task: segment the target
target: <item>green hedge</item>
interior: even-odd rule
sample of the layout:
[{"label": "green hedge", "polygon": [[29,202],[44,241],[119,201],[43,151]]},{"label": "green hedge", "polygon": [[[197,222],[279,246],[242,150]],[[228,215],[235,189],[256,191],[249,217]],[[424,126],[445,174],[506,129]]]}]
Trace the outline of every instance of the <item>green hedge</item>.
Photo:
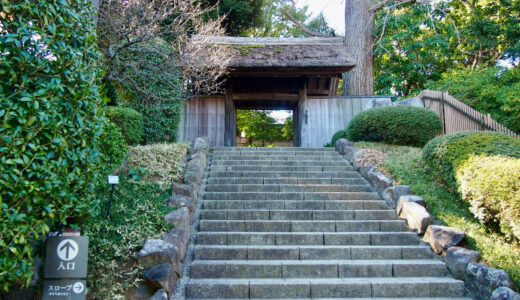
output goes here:
[{"label": "green hedge", "polygon": [[120,129],[123,136],[125,140],[128,145],[136,145],[140,143],[142,139],[143,133],[143,117],[135,110],[131,108],[122,107],[116,106],[106,106],[103,110],[106,117]]},{"label": "green hedge", "polygon": [[520,158],[520,140],[512,138],[504,134],[493,132],[471,131],[467,131],[440,136],[433,139],[423,148],[422,157],[429,172],[448,186],[452,191],[456,191],[458,187],[455,175],[458,166],[471,156],[485,153],[493,155],[503,155]]},{"label": "green hedge", "polygon": [[387,107],[373,108],[360,113],[353,118],[348,125],[346,135],[348,140],[356,141],[383,142],[389,144],[417,146],[422,146],[439,133],[441,132],[442,126],[438,117],[435,113],[426,109],[412,106],[389,106]]},{"label": "green hedge", "polygon": [[143,134],[143,144],[150,144],[160,142],[172,142],[177,140],[178,125],[180,118],[180,101],[177,102],[166,105],[153,106],[137,105],[133,107],[136,110],[142,115],[144,127]]},{"label": "green hedge", "polygon": [[103,127],[103,129],[98,146],[100,157],[98,165],[98,172],[99,178],[98,182],[105,183],[106,176],[112,174],[116,169],[120,167],[123,161],[128,156],[128,147],[120,130],[116,125],[110,122],[106,122]]},{"label": "green hedge", "polygon": [[347,131],[345,130],[340,130],[333,134],[333,135],[330,142],[325,145],[325,147],[334,147],[337,140],[341,138],[343,138],[347,139]]},{"label": "green hedge", "polygon": [[0,191],[2,203],[0,214],[0,293],[27,285],[33,272],[33,248],[31,244],[51,231],[70,226],[71,220],[84,220],[93,204],[94,177],[97,161],[95,146],[101,132],[103,122],[97,111],[101,101],[99,90],[100,68],[98,64],[101,60],[96,43],[95,27],[92,21],[93,12],[90,0],[68,0],[64,1],[1,1],[2,11],[0,37],[0,78]]},{"label": "green hedge", "polygon": [[520,159],[504,156],[491,156],[484,154],[482,155],[473,155],[458,166],[456,173],[457,181],[462,198],[470,204],[470,210],[483,224],[498,223],[502,232],[511,237],[513,236],[520,240]]}]

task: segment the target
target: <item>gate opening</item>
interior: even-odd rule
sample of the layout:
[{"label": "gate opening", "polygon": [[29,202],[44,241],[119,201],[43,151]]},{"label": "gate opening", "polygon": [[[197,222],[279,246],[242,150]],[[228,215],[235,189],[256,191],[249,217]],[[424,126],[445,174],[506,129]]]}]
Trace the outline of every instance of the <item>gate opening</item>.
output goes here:
[{"label": "gate opening", "polygon": [[293,110],[264,110],[242,109],[236,109],[236,145],[244,147],[292,147],[294,134]]}]

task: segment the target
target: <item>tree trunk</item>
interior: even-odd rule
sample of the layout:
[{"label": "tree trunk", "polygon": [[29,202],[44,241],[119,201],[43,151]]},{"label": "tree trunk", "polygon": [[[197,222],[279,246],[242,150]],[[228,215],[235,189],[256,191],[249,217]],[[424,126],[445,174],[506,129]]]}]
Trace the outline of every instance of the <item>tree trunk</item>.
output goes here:
[{"label": "tree trunk", "polygon": [[354,69],[343,74],[343,91],[344,95],[370,95],[374,94],[374,61],[373,57],[374,41],[373,30],[374,32],[374,15],[371,8],[374,4],[373,0],[345,0],[345,38],[344,42],[348,52],[354,60],[356,65]]}]

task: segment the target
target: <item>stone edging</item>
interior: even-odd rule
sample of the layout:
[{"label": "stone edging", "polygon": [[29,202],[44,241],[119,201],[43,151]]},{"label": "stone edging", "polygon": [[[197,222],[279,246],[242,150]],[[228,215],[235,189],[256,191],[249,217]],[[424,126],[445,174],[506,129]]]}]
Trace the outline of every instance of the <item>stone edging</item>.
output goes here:
[{"label": "stone edging", "polygon": [[209,144],[208,137],[196,139],[190,148],[188,157],[185,163],[184,183],[172,183],[172,196],[165,201],[165,205],[178,208],[164,216],[166,222],[175,226],[170,232],[163,234],[162,239],[148,239],[138,254],[138,260],[140,267],[144,269],[143,275],[146,280],[146,287],[141,288],[152,292],[153,296],[140,297],[136,295],[138,299],[161,300],[167,300],[172,297],[178,281],[182,281],[189,276],[189,264],[192,255],[189,251],[188,246],[189,242],[194,239],[194,232],[190,233],[197,225],[198,217],[196,212],[201,203],[197,203],[198,195],[207,163],[207,154],[209,150]]},{"label": "stone edging", "polygon": [[393,181],[369,163],[366,159],[362,158],[363,150],[354,147],[352,142],[345,139],[339,139],[335,144],[335,150],[350,162],[354,169],[369,181],[389,206],[395,209],[398,216],[407,221],[408,226],[418,234],[423,236],[422,240],[430,245],[433,251],[438,255],[444,256],[447,267],[453,277],[465,281],[466,289],[469,296],[477,300],[504,300],[509,299],[520,300],[520,295],[512,290],[513,284],[508,274],[503,270],[495,269],[477,262],[481,259],[481,253],[458,246],[464,241],[465,233],[460,229],[432,224],[432,215],[427,211],[425,202],[422,197],[411,194],[411,187],[403,185],[393,185]]}]

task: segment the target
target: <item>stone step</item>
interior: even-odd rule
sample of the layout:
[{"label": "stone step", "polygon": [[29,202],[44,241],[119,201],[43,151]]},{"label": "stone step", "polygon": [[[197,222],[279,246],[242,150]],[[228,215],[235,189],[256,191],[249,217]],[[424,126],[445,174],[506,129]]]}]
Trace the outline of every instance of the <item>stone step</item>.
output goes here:
[{"label": "stone step", "polygon": [[395,220],[397,217],[394,210],[390,209],[384,210],[210,210],[204,209],[202,213],[201,219],[218,220]]},{"label": "stone step", "polygon": [[214,261],[208,260],[204,260],[194,261],[191,267],[191,277],[194,278],[336,278],[385,277],[437,277],[446,276],[447,272],[445,263],[436,259],[424,259],[422,260],[331,260],[327,261],[317,260],[257,260],[253,261],[219,260]]},{"label": "stone step", "polygon": [[202,245],[343,245],[347,246],[352,245],[419,245],[420,241],[415,232],[197,232],[197,244]]},{"label": "stone step", "polygon": [[288,210],[299,210],[303,209],[322,210],[378,210],[389,209],[388,204],[382,200],[204,200],[204,209],[259,209]]},{"label": "stone step", "polygon": [[380,195],[376,192],[206,192],[204,195],[204,199],[211,200],[380,200]]},{"label": "stone step", "polygon": [[399,232],[409,230],[404,220],[390,220],[384,221],[380,220],[368,221],[282,221],[253,221],[231,220],[201,220],[199,231],[204,232],[210,231],[211,232],[368,232],[372,231]]},{"label": "stone step", "polygon": [[236,156],[255,156],[259,155],[264,156],[323,156],[339,156],[338,152],[332,151],[324,151],[316,150],[314,151],[214,151],[212,155],[218,155],[227,156],[231,155]]},{"label": "stone step", "polygon": [[[343,299],[356,300],[414,300],[419,298],[416,297],[411,298],[407,297],[401,297],[397,298],[389,297],[365,298],[336,298],[338,297],[332,298],[324,298],[315,297],[311,298],[283,298],[289,300],[305,300],[309,299],[318,300],[345,300]],[[421,297],[418,299],[424,300],[472,300],[471,298],[463,297]],[[187,298],[187,300],[217,300],[222,298]],[[235,300],[241,300],[258,299],[260,298],[231,298]]]},{"label": "stone step", "polygon": [[335,152],[334,148],[330,147],[322,147],[318,148],[316,147],[312,148],[290,147],[234,147],[215,147],[213,150],[214,153],[225,151],[233,152],[256,151],[260,152],[265,151],[296,151],[301,152],[316,151]]},{"label": "stone step", "polygon": [[237,166],[229,165],[214,165],[209,168],[209,171],[213,172],[232,171],[283,171],[290,172],[288,171],[318,172],[341,171],[353,171],[353,168],[350,166],[298,166],[264,165],[259,165],[247,166],[241,165]]},{"label": "stone step", "polygon": [[206,184],[319,184],[352,185],[360,185],[367,184],[366,180],[362,178],[295,178],[262,178],[226,177],[221,178],[215,177],[206,179]]},{"label": "stone step", "polygon": [[465,291],[464,282],[446,277],[407,277],[383,278],[369,277],[365,278],[319,278],[305,279],[301,278],[293,279],[191,279],[187,288],[187,298],[251,298],[268,299],[309,298],[366,297],[412,297],[416,298],[429,297],[463,297]]},{"label": "stone step", "polygon": [[346,166],[344,167],[351,166],[346,160],[342,161],[336,161],[338,160],[331,161],[327,161],[319,160],[321,161],[311,160],[293,160],[289,161],[275,160],[277,161],[269,160],[247,160],[243,161],[239,160],[222,160],[212,159],[212,166],[220,165],[235,166],[241,166],[239,165],[248,166],[254,166],[259,165],[266,166],[270,165],[275,166]]},{"label": "stone step", "polygon": [[206,192],[269,192],[273,193],[282,192],[317,192],[319,193],[326,192],[375,192],[371,185],[366,184],[360,185],[354,185],[310,184],[208,184],[205,189]]},{"label": "stone step", "polygon": [[216,160],[246,161],[261,161],[265,160],[272,161],[299,161],[303,160],[310,161],[325,161],[329,162],[334,161],[345,161],[343,157],[339,156],[326,156],[304,155],[250,155],[246,156],[238,155],[227,155],[213,154],[212,158]]},{"label": "stone step", "polygon": [[399,259],[431,259],[434,255],[429,246],[423,245],[394,245],[372,246],[368,245],[346,246],[336,246],[332,245],[322,246],[308,246],[304,245],[276,246],[248,245],[195,245],[195,259],[198,260],[381,260],[390,259],[394,260]]},{"label": "stone step", "polygon": [[296,178],[362,178],[358,172],[352,171],[324,171],[318,172],[296,171],[209,171],[208,174],[209,177],[235,177],[258,178],[285,178],[289,177]]}]

